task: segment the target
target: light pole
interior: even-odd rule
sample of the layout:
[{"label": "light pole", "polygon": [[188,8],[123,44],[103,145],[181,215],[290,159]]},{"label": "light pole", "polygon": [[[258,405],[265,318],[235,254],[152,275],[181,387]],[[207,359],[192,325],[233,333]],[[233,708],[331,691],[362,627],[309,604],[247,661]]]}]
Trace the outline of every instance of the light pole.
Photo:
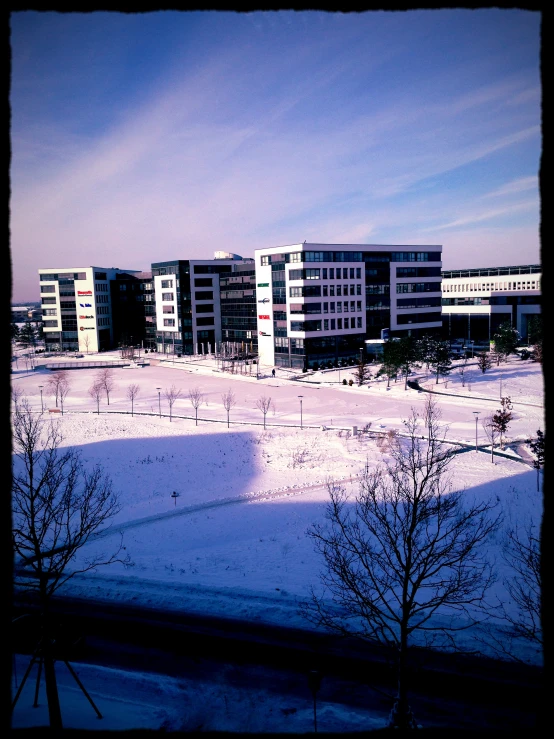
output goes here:
[{"label": "light pole", "polygon": [[303,396],[301,395],[298,396],[298,397],[300,401],[300,423],[301,429],[303,428],[303,424],[302,407],[302,400]]},{"label": "light pole", "polygon": [[474,340],[470,340],[471,348],[471,353],[472,351],[471,357],[473,360],[474,356]]},{"label": "light pole", "polygon": [[43,385],[39,385],[40,392],[41,398],[41,411],[44,412],[43,397]]},{"label": "light pole", "polygon": [[500,399],[502,399],[502,382],[503,378],[501,374],[500,376]]},{"label": "light pole", "polygon": [[157,387],[159,402],[159,416],[161,419],[161,392],[160,394],[161,388],[159,387]]},{"label": "light pole", "polygon": [[477,453],[478,449],[478,419],[480,412],[478,411],[474,411],[475,419],[475,450]]}]

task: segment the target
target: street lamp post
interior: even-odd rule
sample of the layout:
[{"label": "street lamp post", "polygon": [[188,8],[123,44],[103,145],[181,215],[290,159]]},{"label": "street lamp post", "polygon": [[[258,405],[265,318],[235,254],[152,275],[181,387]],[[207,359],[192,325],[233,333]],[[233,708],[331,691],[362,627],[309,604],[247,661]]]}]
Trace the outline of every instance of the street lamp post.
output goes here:
[{"label": "street lamp post", "polygon": [[478,419],[480,412],[478,411],[474,411],[475,419],[475,450],[477,453],[478,449]]},{"label": "street lamp post", "polygon": [[157,387],[159,403],[159,416],[161,419],[161,388],[159,387]]},{"label": "street lamp post", "polygon": [[474,356],[474,340],[470,340],[471,348],[471,357],[473,360]]},{"label": "street lamp post", "polygon": [[44,412],[43,397],[43,385],[39,385],[40,392],[41,398],[41,411]]},{"label": "street lamp post", "polygon": [[303,396],[301,395],[298,396],[298,397],[300,401],[300,423],[301,429],[303,428],[303,424],[302,407],[302,400]]}]

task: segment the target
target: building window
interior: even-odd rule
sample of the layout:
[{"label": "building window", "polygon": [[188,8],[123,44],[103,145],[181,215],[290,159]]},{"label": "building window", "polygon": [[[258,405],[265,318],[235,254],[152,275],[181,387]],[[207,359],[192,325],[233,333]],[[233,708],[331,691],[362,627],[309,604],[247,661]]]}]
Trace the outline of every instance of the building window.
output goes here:
[{"label": "building window", "polygon": [[322,294],[325,298],[326,297],[328,296],[328,287],[326,284],[323,288]]},{"label": "building window", "polygon": [[330,285],[329,288],[329,295],[330,297],[334,297],[335,295],[335,287],[334,285]]},{"label": "building window", "polygon": [[330,311],[331,313],[335,313],[335,302],[330,302]]},{"label": "building window", "polygon": [[43,305],[48,304],[56,304],[56,298],[54,297],[49,297],[45,298],[42,298],[42,303]]},{"label": "building window", "polygon": [[[54,293],[55,291],[55,285],[41,285],[41,293]],[[41,278],[42,280],[42,275]]]},{"label": "building window", "polygon": [[270,263],[268,254],[261,257],[261,266],[269,266]]},{"label": "building window", "polygon": [[336,326],[335,323],[336,323],[335,319],[330,319],[331,326],[331,330],[335,330]]},{"label": "building window", "polygon": [[200,300],[209,300],[213,301],[213,291],[196,291],[195,294],[195,300],[199,301]]},{"label": "building window", "polygon": [[355,286],[356,285],[352,284],[350,286],[350,295],[355,295]]},{"label": "building window", "polygon": [[324,319],[324,331],[328,331],[329,329],[329,321],[328,319]]},{"label": "building window", "polygon": [[362,328],[362,319],[361,317],[357,317],[357,328]]},{"label": "building window", "polygon": [[43,309],[43,315],[48,316],[56,316],[57,314],[57,309],[55,308],[51,308],[53,309]]},{"label": "building window", "polygon": [[305,279],[308,280],[319,280],[320,278],[320,269],[305,269]]},{"label": "building window", "polygon": [[349,328],[349,320],[348,318],[344,318],[344,328],[347,329]]},{"label": "building window", "polygon": [[336,312],[338,313],[342,313],[342,301],[338,301],[336,304],[336,308],[337,308]]},{"label": "building window", "polygon": [[56,320],[47,320],[43,321],[43,326],[48,328],[53,327],[58,327],[58,321]]},{"label": "building window", "polygon": [[163,289],[173,288],[173,280],[162,280],[161,283],[162,290]]},{"label": "building window", "polygon": [[196,312],[199,313],[213,313],[214,311],[214,305],[212,304],[198,304],[200,305],[196,305]]},{"label": "building window", "polygon": [[337,285],[336,288],[336,295],[338,296],[342,296],[342,289],[341,285]]},{"label": "building window", "polygon": [[334,272],[335,272],[334,268],[329,268],[329,277],[330,279],[334,279]]},{"label": "building window", "polygon": [[328,310],[329,306],[328,302],[324,302],[323,305],[323,313],[327,313],[329,312]]},{"label": "building window", "polygon": [[173,305],[165,305],[162,307],[164,315],[165,314],[173,314],[175,311],[175,309]]},{"label": "building window", "polygon": [[356,279],[361,279],[361,268],[356,268]]},{"label": "building window", "polygon": [[175,319],[165,318],[164,317],[163,324],[165,326],[175,326]]},{"label": "building window", "polygon": [[162,293],[162,301],[173,301],[174,299],[174,293]]},{"label": "building window", "polygon": [[196,325],[199,326],[203,326],[214,325],[214,317],[198,317],[196,320]]},{"label": "building window", "polygon": [[337,319],[337,329],[342,330],[342,318],[338,318],[340,319]]}]

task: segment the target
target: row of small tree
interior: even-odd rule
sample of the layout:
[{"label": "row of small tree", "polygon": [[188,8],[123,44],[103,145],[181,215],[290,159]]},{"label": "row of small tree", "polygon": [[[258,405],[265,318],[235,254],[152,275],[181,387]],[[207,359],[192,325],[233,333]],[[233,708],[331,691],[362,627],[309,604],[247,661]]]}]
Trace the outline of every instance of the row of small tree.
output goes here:
[{"label": "row of small tree", "polygon": [[[99,415],[101,398],[105,395],[108,406],[111,394],[115,387],[114,369],[104,368],[97,373],[88,391],[89,396],[96,402],[97,411]],[[51,374],[46,383],[47,389],[55,399],[56,408],[60,407],[63,416],[65,400],[70,390],[69,371],[61,370]],[[195,412],[195,425],[198,425],[198,413],[199,409],[205,401],[205,395],[198,386],[189,390],[187,397]],[[163,390],[163,396],[169,407],[171,422],[173,409],[176,401],[182,397],[182,390],[174,385]],[[255,401],[255,407],[263,414],[263,423],[265,430],[267,413],[276,408],[271,397],[263,395]],[[230,389],[221,395],[223,406],[227,414],[227,425],[230,426],[230,412],[236,404],[236,398],[234,392]],[[140,386],[134,382],[127,386],[126,395],[131,404],[131,415],[134,416],[134,404],[140,393]],[[11,394],[17,407],[21,394],[15,387]]]}]

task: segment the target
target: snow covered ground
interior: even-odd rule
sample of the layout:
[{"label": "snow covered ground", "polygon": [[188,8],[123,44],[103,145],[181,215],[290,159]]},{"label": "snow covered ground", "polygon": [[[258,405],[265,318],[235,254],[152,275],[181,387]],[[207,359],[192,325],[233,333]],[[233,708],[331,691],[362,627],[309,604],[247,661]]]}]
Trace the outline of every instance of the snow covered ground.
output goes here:
[{"label": "snow covered ground", "polygon": [[[97,371],[89,369],[70,370],[71,388],[62,414],[49,412],[56,404],[47,390],[48,371],[41,365],[29,372],[22,357],[13,363],[12,384],[39,412],[41,408],[40,384],[46,417],[56,418],[64,433],[64,444],[79,447],[87,464],[99,462],[109,471],[123,507],[106,535],[89,544],[86,551],[109,548],[110,537],[124,533],[124,544],[135,565],[127,570],[118,565],[72,580],[65,588],[67,595],[124,601],[198,612],[307,627],[298,612],[298,603],[318,581],[321,562],[305,529],[323,519],[327,498],[326,479],[342,480],[352,490],[364,466],[373,467],[384,458],[377,436],[402,425],[413,409],[421,413],[426,394],[404,388],[404,382],[373,381],[361,388],[341,385],[351,370],[329,371],[300,376],[278,368],[274,379],[268,371],[260,377],[222,373],[212,359],[161,361],[158,355],[147,355],[151,366],[114,369],[115,386],[108,405],[104,397],[98,409],[88,390]],[[425,387],[436,391],[448,440],[464,451],[454,456],[451,471],[453,483],[478,499],[495,498],[504,510],[504,528],[528,521],[540,524],[542,501],[535,472],[525,461],[531,459],[524,447],[491,461],[480,420],[500,407],[499,396],[511,396],[514,416],[507,440],[523,442],[544,427],[543,380],[540,365],[514,357],[483,375],[473,363],[463,382],[457,371],[438,384],[422,370],[414,375]],[[147,695],[149,675],[115,676],[141,708],[133,714],[132,727],[114,704],[112,723],[99,728],[180,728],[178,716],[155,701],[137,698],[143,688]],[[214,709],[208,728],[256,731],[310,731],[311,702],[306,703],[306,711],[277,712],[278,723],[269,722],[267,711],[250,709],[251,725],[244,727],[244,704],[239,711],[243,725]],[[329,708],[328,731],[367,729],[371,716],[345,718],[342,707]],[[502,581],[507,572],[501,557],[501,532],[491,545],[501,573],[491,597],[507,597]],[[38,709],[14,713],[14,725],[36,725]],[[196,426],[188,391],[199,387],[204,395]],[[98,728],[82,721],[83,714],[95,719],[91,709],[66,719],[67,728]],[[110,671],[82,666],[99,691]],[[182,391],[170,418],[165,392],[173,385]],[[221,395],[231,389],[236,397],[228,425]],[[263,417],[255,402],[263,395],[272,399],[264,430]],[[141,386],[132,417],[127,388],[133,383]],[[539,664],[541,655],[522,646],[521,657]],[[167,679],[166,696],[184,690],[183,684]],[[117,353],[102,353],[79,361],[117,359]],[[374,433],[353,434],[353,427],[366,428]],[[474,411],[481,413],[476,427]],[[480,451],[475,451],[476,432]]]}]

